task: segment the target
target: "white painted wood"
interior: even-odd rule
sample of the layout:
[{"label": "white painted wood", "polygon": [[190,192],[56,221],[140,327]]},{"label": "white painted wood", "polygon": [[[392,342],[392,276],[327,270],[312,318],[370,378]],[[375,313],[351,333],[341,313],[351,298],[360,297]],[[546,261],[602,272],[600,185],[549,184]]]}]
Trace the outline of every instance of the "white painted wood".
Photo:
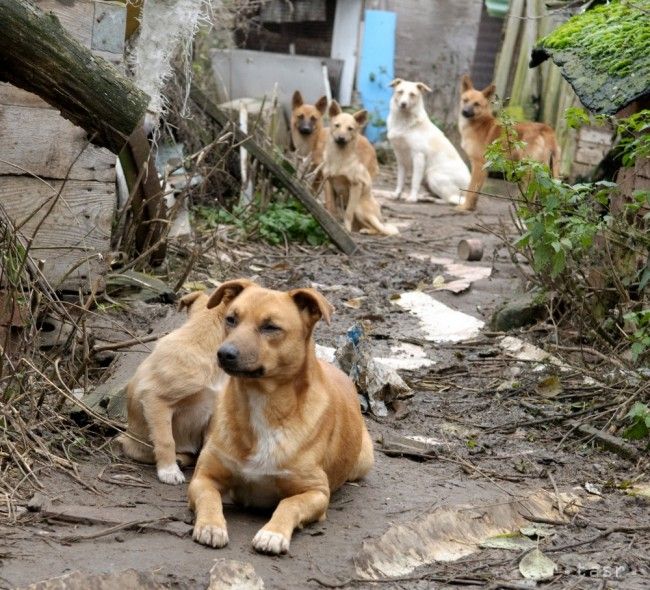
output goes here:
[{"label": "white painted wood", "polygon": [[357,62],[360,37],[360,27],[363,4],[363,0],[338,0],[336,6],[333,31],[331,57],[342,60],[344,64],[339,89],[338,100],[342,105],[347,106],[351,104]]}]

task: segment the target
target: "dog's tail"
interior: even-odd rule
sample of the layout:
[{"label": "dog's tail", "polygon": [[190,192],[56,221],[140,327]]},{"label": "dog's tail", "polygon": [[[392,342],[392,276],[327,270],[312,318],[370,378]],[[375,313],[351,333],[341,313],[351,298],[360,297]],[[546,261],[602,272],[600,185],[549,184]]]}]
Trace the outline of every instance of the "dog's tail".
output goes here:
[{"label": "dog's tail", "polygon": [[560,177],[561,153],[561,149],[557,141],[554,141],[552,147],[550,157],[550,167],[552,175],[555,179]]},{"label": "dog's tail", "polygon": [[379,233],[387,236],[394,235],[398,235],[399,231],[397,227],[391,224],[386,223],[382,223],[378,217],[372,214],[365,217],[364,222],[375,230]]}]

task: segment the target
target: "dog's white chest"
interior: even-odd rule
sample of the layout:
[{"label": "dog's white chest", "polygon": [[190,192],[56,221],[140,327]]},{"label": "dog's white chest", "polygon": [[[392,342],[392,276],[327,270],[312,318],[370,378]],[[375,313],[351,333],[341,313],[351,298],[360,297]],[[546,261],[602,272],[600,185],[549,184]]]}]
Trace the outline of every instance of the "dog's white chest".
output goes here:
[{"label": "dog's white chest", "polygon": [[250,455],[244,461],[237,461],[233,468],[234,482],[231,492],[233,499],[237,502],[247,506],[268,507],[274,506],[280,500],[280,493],[276,483],[278,478],[286,477],[291,471],[280,467],[286,454],[287,438],[285,431],[280,427],[272,427],[268,422],[265,415],[266,397],[260,394],[253,393],[249,395],[250,413],[249,417],[251,428],[256,438],[256,442]]},{"label": "dog's white chest", "polygon": [[266,398],[263,394],[255,394],[249,395],[250,411],[250,425],[256,437],[256,443],[252,453],[241,465],[242,475],[249,479],[256,479],[266,476],[278,476],[287,472],[279,469],[278,464],[284,456],[284,449],[286,442],[286,437],[282,428],[270,426],[265,416]]}]

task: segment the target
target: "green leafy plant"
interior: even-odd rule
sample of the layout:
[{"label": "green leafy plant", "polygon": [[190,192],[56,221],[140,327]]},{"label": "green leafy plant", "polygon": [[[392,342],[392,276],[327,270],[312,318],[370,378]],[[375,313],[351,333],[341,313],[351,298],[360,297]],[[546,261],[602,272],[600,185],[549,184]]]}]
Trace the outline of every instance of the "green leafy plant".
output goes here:
[{"label": "green leafy plant", "polygon": [[623,436],[628,439],[633,440],[638,440],[650,437],[650,408],[645,404],[641,402],[636,402],[625,417],[631,422],[631,425],[624,431]]},{"label": "green leafy plant", "polygon": [[[649,191],[639,191],[631,197],[622,194],[617,184],[606,180],[590,183],[571,184],[552,177],[548,166],[535,161],[513,159],[509,154],[520,148],[512,119],[502,116],[503,135],[486,150],[487,167],[503,171],[505,179],[518,184],[519,194],[513,197],[519,234],[509,247],[523,254],[532,267],[532,282],[545,293],[552,293],[565,319],[578,324],[580,332],[616,347],[621,342],[629,346],[633,361],[637,362],[650,348],[650,318],[646,288],[650,280],[650,233],[648,229],[650,201]],[[640,130],[645,130],[650,110],[641,115],[616,122],[618,136],[635,138],[621,148],[627,155],[623,159],[630,166],[638,157],[648,157],[647,147],[643,141],[637,141]],[[569,111],[570,123],[576,127],[589,120],[580,110]]]},{"label": "green leafy plant", "polygon": [[214,228],[223,225],[235,226],[245,238],[259,237],[268,243],[278,245],[288,242],[305,242],[314,246],[326,243],[328,238],[316,220],[307,212],[297,200],[290,198],[277,200],[264,207],[257,202],[245,206],[237,205],[230,210],[222,207],[218,208],[202,206],[196,208],[195,213],[207,227]]},{"label": "green leafy plant", "polygon": [[625,315],[624,320],[630,325],[633,330],[630,339],[632,343],[630,349],[632,356],[635,361],[642,355],[646,353],[650,348],[650,309],[646,309],[640,312],[633,312]]}]

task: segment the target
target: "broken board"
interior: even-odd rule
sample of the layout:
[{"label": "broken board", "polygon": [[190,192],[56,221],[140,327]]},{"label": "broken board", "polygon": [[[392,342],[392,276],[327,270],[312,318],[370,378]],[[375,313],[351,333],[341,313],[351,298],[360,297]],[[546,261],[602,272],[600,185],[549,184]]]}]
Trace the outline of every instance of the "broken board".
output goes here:
[{"label": "broken board", "polygon": [[[43,261],[43,273],[49,283],[64,291],[89,291],[106,270],[107,255],[110,249],[111,224],[115,209],[115,156],[107,150],[90,144],[86,132],[61,116],[58,111],[37,96],[6,83],[0,83],[0,143],[3,147],[0,163],[0,203],[13,224],[19,227],[24,238],[32,242],[30,252],[34,259]],[[122,3],[85,0],[37,0],[36,4],[43,11],[55,15],[66,30],[84,46],[92,49],[95,54],[117,65],[122,63],[126,9]],[[52,204],[52,210],[43,218]]]}]

